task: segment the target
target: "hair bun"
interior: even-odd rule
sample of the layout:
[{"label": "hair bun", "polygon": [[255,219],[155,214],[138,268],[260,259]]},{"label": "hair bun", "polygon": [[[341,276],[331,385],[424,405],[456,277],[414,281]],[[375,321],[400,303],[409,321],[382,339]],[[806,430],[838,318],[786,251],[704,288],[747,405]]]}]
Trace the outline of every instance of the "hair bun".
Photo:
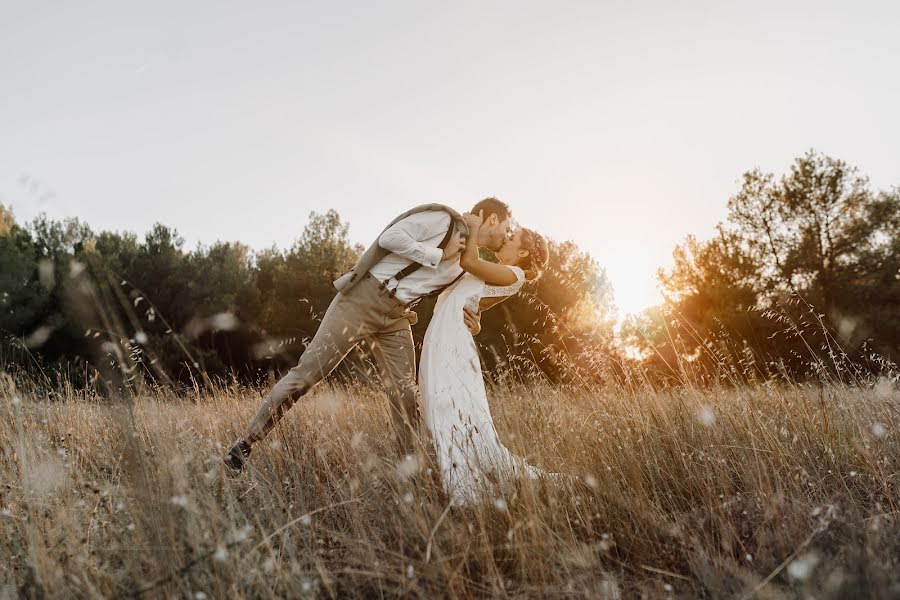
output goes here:
[{"label": "hair bun", "polygon": [[549,251],[547,241],[539,234],[531,229],[523,228],[523,232],[525,235],[523,242],[523,249],[527,250],[529,254],[526,263],[519,266],[524,270],[526,281],[533,281],[540,277],[547,266],[549,262]]}]

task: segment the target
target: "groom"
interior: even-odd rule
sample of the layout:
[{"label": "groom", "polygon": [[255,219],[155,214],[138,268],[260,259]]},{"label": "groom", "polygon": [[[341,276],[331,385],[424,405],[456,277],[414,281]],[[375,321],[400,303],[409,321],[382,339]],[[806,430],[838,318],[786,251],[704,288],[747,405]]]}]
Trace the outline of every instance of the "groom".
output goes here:
[{"label": "groom", "polygon": [[[243,470],[253,444],[262,440],[296,401],[333,370],[361,340],[369,340],[390,402],[393,429],[403,452],[413,453],[418,429],[418,411],[414,344],[411,329],[418,319],[413,309],[422,298],[437,295],[463,275],[459,262],[460,253],[465,247],[468,229],[462,216],[451,208],[440,204],[427,204],[411,209],[394,219],[350,271],[333,283],[339,292],[330,304],[315,335],[298,362],[273,388],[239,439],[224,457],[225,464],[234,474]],[[493,251],[499,250],[510,231],[510,211],[506,204],[495,198],[486,198],[473,206],[472,213],[482,211],[486,218],[474,242]],[[463,318],[474,336],[480,329],[480,315],[468,311]]]}]

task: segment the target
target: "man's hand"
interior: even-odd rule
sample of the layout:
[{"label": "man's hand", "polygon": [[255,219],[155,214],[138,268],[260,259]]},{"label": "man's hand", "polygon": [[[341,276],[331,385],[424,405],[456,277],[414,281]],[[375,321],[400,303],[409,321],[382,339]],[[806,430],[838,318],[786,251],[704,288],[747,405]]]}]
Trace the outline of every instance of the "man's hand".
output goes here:
[{"label": "man's hand", "polygon": [[464,323],[474,337],[476,335],[481,331],[480,315],[480,311],[478,312],[473,311],[467,307],[464,307]]},{"label": "man's hand", "polygon": [[460,255],[466,246],[466,240],[461,236],[459,231],[455,231],[447,245],[443,250],[443,256],[442,261],[453,260],[460,256]]}]

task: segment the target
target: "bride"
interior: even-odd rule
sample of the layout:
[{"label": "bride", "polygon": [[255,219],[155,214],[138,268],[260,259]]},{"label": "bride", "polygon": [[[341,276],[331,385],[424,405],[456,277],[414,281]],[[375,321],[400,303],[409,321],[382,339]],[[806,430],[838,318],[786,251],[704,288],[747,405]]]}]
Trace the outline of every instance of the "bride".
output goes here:
[{"label": "bride", "polygon": [[[423,401],[425,421],[432,435],[443,486],[455,506],[473,502],[484,488],[486,477],[490,475],[537,478],[546,474],[510,452],[500,441],[490,413],[479,358],[472,335],[459,317],[465,306],[474,311],[499,303],[518,292],[525,282],[537,279],[549,260],[547,241],[532,230],[520,228],[495,252],[500,264],[480,260],[475,243],[468,243],[460,259],[460,265],[467,273],[455,284],[440,295],[431,321],[425,335],[419,370],[419,384]],[[464,216],[469,229],[469,240],[476,240],[484,217],[466,212]]]}]

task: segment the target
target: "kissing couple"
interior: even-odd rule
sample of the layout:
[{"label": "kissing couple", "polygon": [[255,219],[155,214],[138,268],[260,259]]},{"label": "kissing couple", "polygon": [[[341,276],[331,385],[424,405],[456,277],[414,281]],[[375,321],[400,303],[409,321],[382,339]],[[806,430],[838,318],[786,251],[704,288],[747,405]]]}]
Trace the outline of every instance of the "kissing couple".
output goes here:
[{"label": "kissing couple", "polygon": [[[419,434],[418,394],[420,390],[425,424],[430,432],[443,487],[456,506],[476,501],[491,475],[538,478],[546,474],[514,455],[500,442],[490,413],[479,357],[473,337],[480,331],[480,314],[517,293],[526,281],[536,281],[549,262],[549,248],[544,238],[529,228],[513,228],[510,208],[497,198],[486,198],[462,215],[441,203],[420,205],[396,217],[364,253],[352,269],[333,283],[338,291],[327,310],[316,333],[297,363],[272,389],[242,435],[224,457],[225,465],[233,475],[242,472],[254,445],[264,439],[291,406],[333,370],[360,341],[367,340],[372,349],[390,404],[393,431],[404,454],[414,454]],[[423,297],[439,296],[424,340],[416,385],[416,356],[411,327],[418,319],[413,309]],[[498,262],[485,261],[479,257],[479,247],[491,249]]]}]

